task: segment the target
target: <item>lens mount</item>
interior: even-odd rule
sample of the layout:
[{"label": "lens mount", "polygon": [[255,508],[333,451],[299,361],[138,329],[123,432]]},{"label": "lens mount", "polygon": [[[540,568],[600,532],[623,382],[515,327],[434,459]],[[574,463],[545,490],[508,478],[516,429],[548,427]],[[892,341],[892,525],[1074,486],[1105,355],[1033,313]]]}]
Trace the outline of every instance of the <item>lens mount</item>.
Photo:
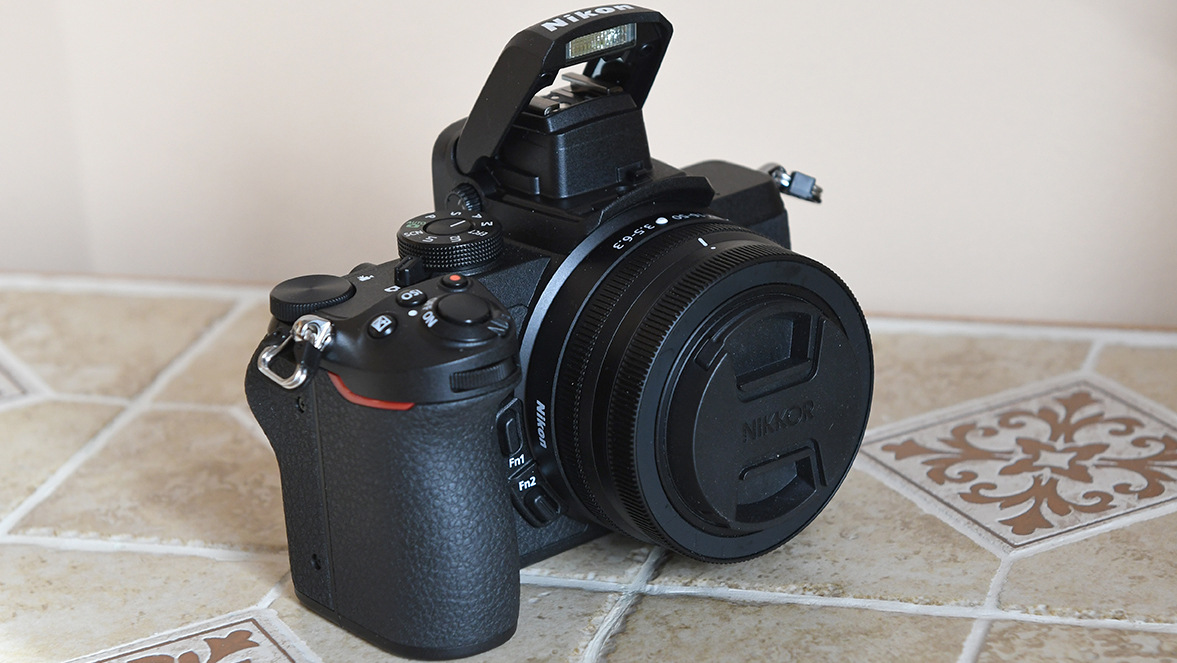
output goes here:
[{"label": "lens mount", "polygon": [[587,254],[559,287],[536,335],[529,362],[528,395],[541,408],[551,407],[537,460],[579,512],[608,527],[706,561],[734,561],[762,554],[792,537],[824,507],[848,471],[865,429],[873,380],[869,335],[859,307],[846,286],[830,270],[753,232],[718,219],[687,214],[630,224]]}]

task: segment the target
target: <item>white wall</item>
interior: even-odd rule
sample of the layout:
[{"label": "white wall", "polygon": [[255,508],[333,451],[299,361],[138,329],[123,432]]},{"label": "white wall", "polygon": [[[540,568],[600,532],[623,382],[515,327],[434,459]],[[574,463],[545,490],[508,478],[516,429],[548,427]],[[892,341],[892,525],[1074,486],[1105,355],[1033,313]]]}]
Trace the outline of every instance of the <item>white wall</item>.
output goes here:
[{"label": "white wall", "polygon": [[[1060,0],[965,2],[714,2],[667,0],[654,4],[675,24],[676,34],[645,112],[653,154],[676,166],[716,157],[755,166],[772,159],[816,176],[828,193],[821,207],[789,200],[796,249],[833,266],[872,312],[1117,324],[1177,325],[1177,2]],[[0,269],[154,275],[272,282],[304,272],[344,272],[357,262],[392,258],[398,223],[430,207],[429,151],[438,130],[467,113],[500,49],[515,31],[573,7],[549,2],[491,3],[450,0],[418,3],[249,0],[164,3],[145,0],[0,1]]]}]

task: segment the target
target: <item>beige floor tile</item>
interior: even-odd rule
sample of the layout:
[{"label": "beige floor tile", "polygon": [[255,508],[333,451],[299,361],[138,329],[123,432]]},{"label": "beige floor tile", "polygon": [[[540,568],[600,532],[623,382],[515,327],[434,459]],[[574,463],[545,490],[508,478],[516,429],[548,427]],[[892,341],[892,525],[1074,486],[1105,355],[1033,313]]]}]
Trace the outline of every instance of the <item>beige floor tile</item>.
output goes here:
[{"label": "beige floor tile", "polygon": [[[484,654],[460,660],[475,663],[503,662],[508,663],[524,662],[531,663],[565,661],[579,661],[584,649],[604,617],[617,599],[618,595],[523,585],[521,589],[520,617],[517,633],[505,644]],[[289,590],[272,606],[286,624],[326,662],[344,661],[351,663],[379,663],[401,659],[385,652],[352,635],[303,607]]]},{"label": "beige floor tile", "polygon": [[2,292],[0,296],[0,340],[55,390],[66,393],[82,393],[129,397],[138,393],[172,360],[231,306],[228,302],[183,298],[135,298],[91,294],[77,295],[50,293]]},{"label": "beige floor tile", "polygon": [[1001,606],[1038,614],[1177,622],[1177,557],[1173,553],[1177,548],[1177,513],[1101,534],[1092,538],[1032,556],[1014,563],[1001,595]]},{"label": "beige floor tile", "polygon": [[808,662],[824,661],[881,663],[890,661],[910,663],[955,661],[972,626],[969,620],[895,614],[863,610],[784,605],[748,605],[694,597],[666,597],[646,596],[629,616],[622,631],[611,638],[608,662],[655,661],[661,663],[677,661]]},{"label": "beige floor tile", "polygon": [[230,417],[221,413],[153,411],[132,422],[20,523],[23,532],[106,536],[123,536],[168,541],[197,541],[243,549],[278,550],[286,547],[278,468],[270,449]]},{"label": "beige floor tile", "polygon": [[5,461],[0,464],[0,514],[7,514],[28,496],[119,412],[119,408],[105,405],[68,403],[41,403],[17,409],[0,412],[0,447],[4,453]]},{"label": "beige floor tile", "polygon": [[0,545],[0,628],[0,659],[6,663],[56,663],[194,622],[249,607],[259,601],[289,568],[280,555],[248,562],[221,562],[194,557],[47,550],[32,546]]},{"label": "beige floor tile", "polygon": [[1086,628],[1070,626],[1020,623],[1016,622],[998,622],[992,626],[977,663],[1069,663],[1085,661],[1113,661],[1123,663],[1171,662],[1177,660],[1177,635],[1113,629]]},{"label": "beige floor tile", "polygon": [[610,534],[525,568],[527,574],[627,583],[634,579],[652,550],[652,546],[620,534]]},{"label": "beige floor tile", "polygon": [[876,376],[870,426],[877,426],[1071,371],[1079,370],[1090,346],[1086,343],[906,334],[877,334],[872,336],[875,360]]},{"label": "beige floor tile", "polygon": [[1177,412],[1177,349],[1158,349],[1111,346],[1104,349],[1099,358],[1097,371],[1110,377],[1141,394]]},{"label": "beige floor tile", "polygon": [[934,604],[982,604],[998,564],[997,558],[934,516],[928,515],[906,499],[860,471],[852,471],[833,500],[810,526],[788,543],[765,556],[733,565],[713,565],[675,556],[655,579],[655,584],[722,587],[863,598],[875,598]]},{"label": "beige floor tile", "polygon": [[161,401],[174,401],[224,405],[246,405],[243,387],[244,377],[249,360],[261,339],[265,336],[271,316],[267,304],[260,304],[246,312],[224,331],[207,350],[196,356],[188,367],[168,385],[157,399]]}]

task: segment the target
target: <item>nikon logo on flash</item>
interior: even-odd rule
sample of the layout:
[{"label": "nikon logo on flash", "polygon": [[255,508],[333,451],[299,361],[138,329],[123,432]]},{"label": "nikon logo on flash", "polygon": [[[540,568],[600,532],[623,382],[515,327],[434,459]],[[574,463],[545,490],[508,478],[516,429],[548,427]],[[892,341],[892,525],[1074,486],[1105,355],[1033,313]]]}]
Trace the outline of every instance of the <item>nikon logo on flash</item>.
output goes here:
[{"label": "nikon logo on flash", "polygon": [[800,404],[753,419],[744,423],[742,428],[743,442],[747,442],[776,431],[782,428],[786,428],[814,418],[813,411],[815,405],[812,401],[806,400]]},{"label": "nikon logo on flash", "polygon": [[623,11],[635,9],[632,5],[620,4],[619,5],[607,6],[565,14],[561,17],[556,17],[540,25],[550,32],[555,32],[561,28],[566,27],[570,24],[601,15],[611,14],[616,11]]}]

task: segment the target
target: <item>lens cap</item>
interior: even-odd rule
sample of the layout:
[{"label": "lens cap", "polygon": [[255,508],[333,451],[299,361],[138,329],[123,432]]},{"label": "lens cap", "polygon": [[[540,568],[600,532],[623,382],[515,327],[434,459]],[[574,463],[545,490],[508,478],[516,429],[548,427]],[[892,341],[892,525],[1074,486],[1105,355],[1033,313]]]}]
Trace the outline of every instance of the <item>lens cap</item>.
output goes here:
[{"label": "lens cap", "polygon": [[670,489],[678,496],[689,518],[702,528],[719,533],[748,533],[764,530],[786,519],[819,491],[839,469],[822,463],[846,455],[827,448],[839,444],[855,444],[862,424],[845,411],[846,395],[855,392],[864,376],[843,329],[800,291],[770,287],[755,289],[726,303],[703,328],[681,357],[668,389],[671,394],[665,441],[665,458],[670,470]]}]

